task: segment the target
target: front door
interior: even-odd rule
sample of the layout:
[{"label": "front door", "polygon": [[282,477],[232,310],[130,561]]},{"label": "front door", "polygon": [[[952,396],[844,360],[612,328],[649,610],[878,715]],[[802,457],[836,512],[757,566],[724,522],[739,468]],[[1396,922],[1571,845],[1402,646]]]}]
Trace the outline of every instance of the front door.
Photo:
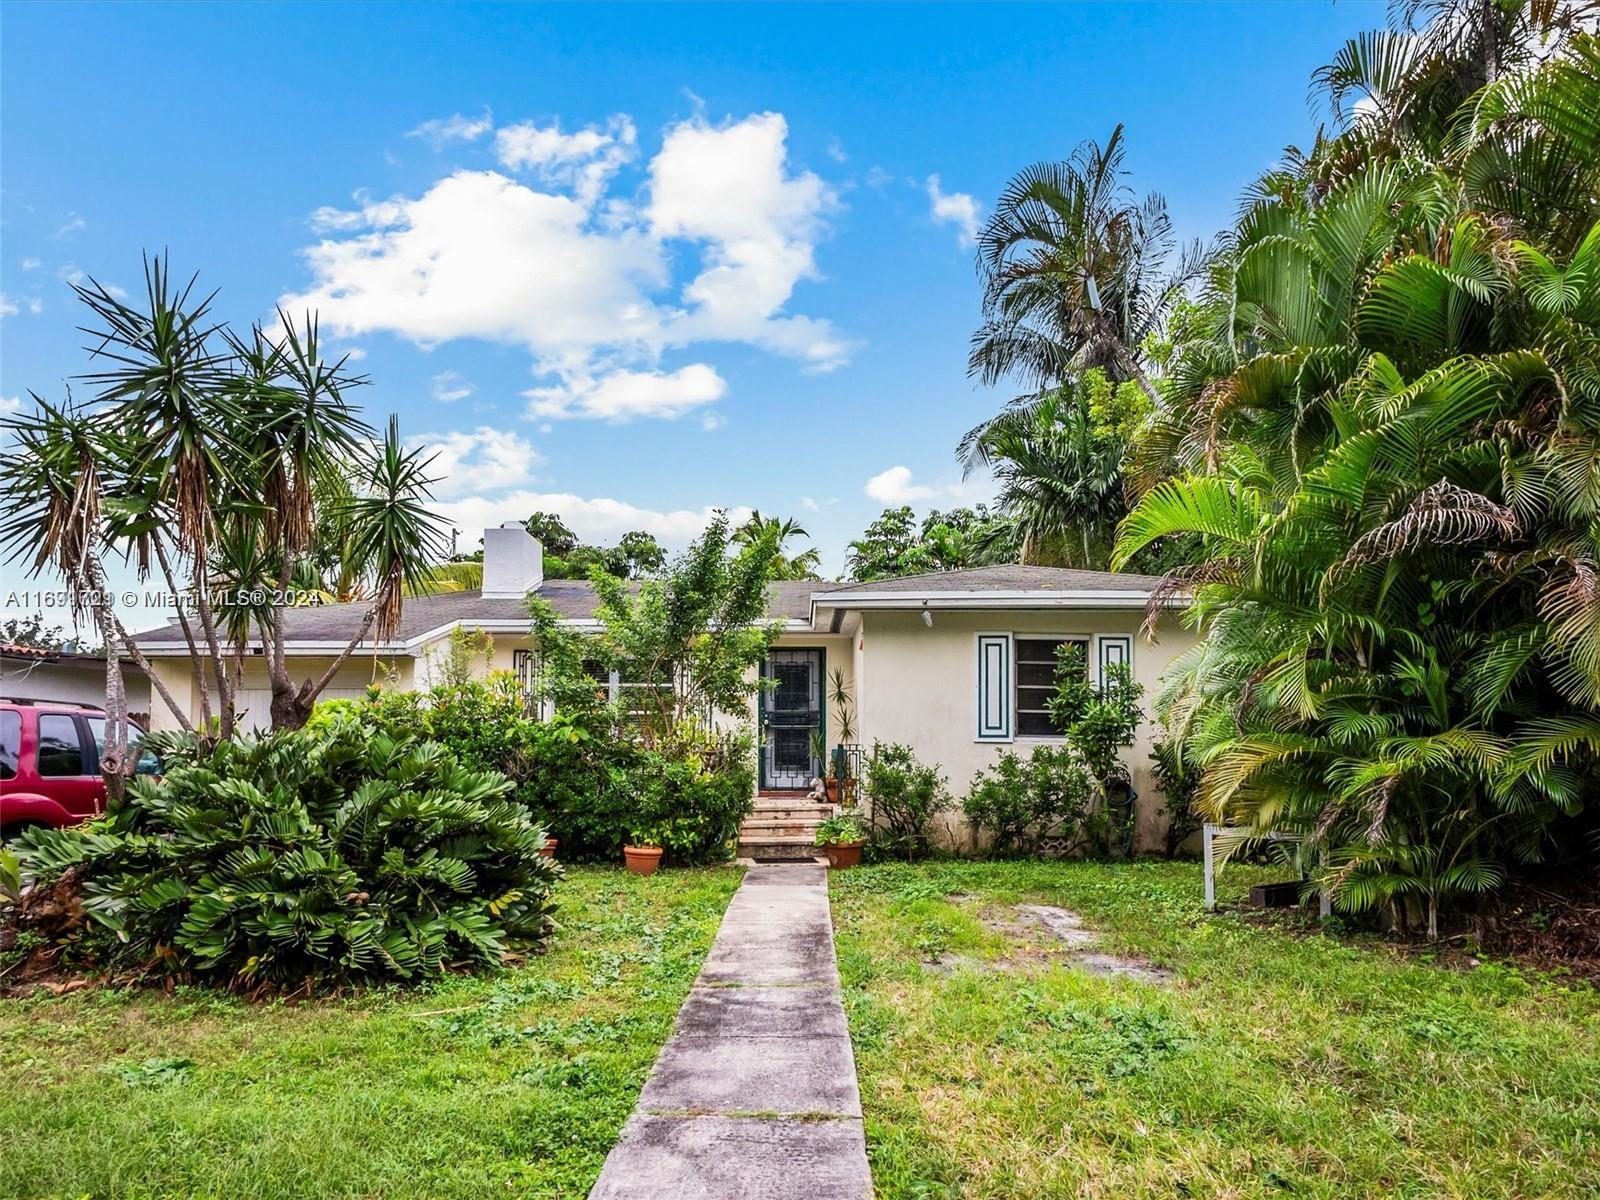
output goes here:
[{"label": "front door", "polygon": [[763,734],[761,787],[777,789],[806,789],[823,765],[813,754],[812,735],[823,730],[823,651],[819,649],[771,650],[761,669],[764,677],[773,681],[762,695]]}]

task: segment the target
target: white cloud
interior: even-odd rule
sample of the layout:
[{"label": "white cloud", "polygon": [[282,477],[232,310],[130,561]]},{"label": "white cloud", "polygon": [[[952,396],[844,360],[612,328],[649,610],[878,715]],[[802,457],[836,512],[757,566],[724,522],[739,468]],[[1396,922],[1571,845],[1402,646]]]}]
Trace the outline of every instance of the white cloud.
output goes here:
[{"label": "white cloud", "polygon": [[534,479],[534,468],[544,460],[533,445],[514,432],[481,426],[470,432],[426,433],[407,439],[412,447],[426,447],[433,455],[427,474],[436,479],[433,488],[434,495],[444,500],[523,486]]},{"label": "white cloud", "polygon": [[529,121],[500,128],[495,135],[495,151],[501,164],[511,170],[534,169],[543,180],[572,188],[581,202],[591,206],[604,191],[612,175],[635,156],[637,135],[633,121],[623,113],[610,117],[603,129],[592,125],[570,134],[562,133],[559,121],[542,128]]},{"label": "white cloud", "polygon": [[665,266],[650,239],[640,232],[599,233],[589,229],[585,207],[568,197],[536,192],[494,171],[457,171],[414,200],[399,198],[363,206],[357,226],[368,230],[354,237],[325,239],[304,252],[315,282],[307,292],[283,298],[286,309],[316,308],[324,324],[346,336],[387,330],[425,346],[466,337],[522,344],[542,357],[583,356],[600,344],[659,338],[660,321],[644,290],[663,281]]},{"label": "white cloud", "polygon": [[85,228],[87,223],[78,213],[72,212],[64,223],[51,236],[58,239]]},{"label": "white cloud", "polygon": [[436,403],[449,404],[464,399],[474,393],[476,389],[474,385],[464,380],[456,371],[451,370],[434,374],[431,381],[431,397]]},{"label": "white cloud", "polygon": [[875,165],[868,169],[865,178],[867,186],[880,191],[893,181],[893,174],[879,166]]},{"label": "white cloud", "polygon": [[815,499],[810,496],[801,496],[799,501],[802,508],[808,511],[817,512],[821,511],[820,507]]},{"label": "white cloud", "polygon": [[32,271],[40,268],[42,264],[41,260],[35,257],[29,257],[21,260],[20,266],[23,271]]},{"label": "white cloud", "polygon": [[974,244],[977,236],[980,205],[972,195],[960,192],[946,194],[941,190],[940,177],[935,173],[927,178],[926,187],[930,202],[930,214],[935,223],[953,223],[958,229],[958,243],[964,247]]},{"label": "white cloud", "polygon": [[493,128],[492,113],[486,108],[480,117],[470,118],[458,113],[446,118],[437,118],[426,121],[408,132],[405,136],[422,139],[436,151],[453,142],[471,142],[487,133]]},{"label": "white cloud", "polygon": [[0,397],[0,415],[10,416],[20,413],[23,405],[20,395],[9,397]]},{"label": "white cloud", "polygon": [[818,278],[813,252],[826,216],[838,207],[837,193],[812,172],[791,175],[787,165],[787,122],[781,114],[768,112],[718,127],[697,116],[670,128],[651,166],[650,202],[646,213],[657,236],[686,238],[703,244],[704,269],[682,291],[691,308],[671,326],[671,335],[679,339],[745,340],[803,360],[822,371],[840,365],[848,355],[849,346],[827,321],[778,315],[800,280]]},{"label": "white cloud", "polygon": [[626,115],[571,133],[527,123],[502,128],[495,144],[503,162],[535,173],[545,190],[497,171],[455,171],[417,196],[374,201],[358,193],[354,209],[321,208],[310,219],[323,238],[303,252],[313,278],[305,291],[280,300],[292,312],[312,307],[337,337],[387,330],[425,347],[464,337],[521,345],[531,353],[540,385],[531,392],[530,416],[604,416],[679,415],[719,399],[727,386],[711,367],[698,363],[670,372],[660,367],[664,353],[705,341],[739,341],[799,359],[810,369],[828,370],[846,361],[852,343],[827,320],[786,311],[799,281],[819,278],[814,251],[838,202],[833,189],[812,172],[793,172],[787,163],[787,124],[780,114],[766,113],[714,126],[699,115],[669,127],[648,167],[648,183],[640,205],[614,183],[614,173],[636,152],[637,134]]},{"label": "white cloud", "polygon": [[913,472],[907,466],[895,465],[867,480],[864,490],[869,497],[884,504],[897,506],[935,499],[969,502],[985,498],[992,489],[985,479],[970,479],[931,485],[913,483]]},{"label": "white cloud", "polygon": [[701,428],[708,433],[721,428],[726,424],[726,418],[720,413],[712,411],[704,413],[700,419]]},{"label": "white cloud", "polygon": [[[701,533],[717,513],[713,507],[660,511],[639,507],[613,498],[584,498],[571,493],[553,493],[519,490],[495,497],[475,496],[433,506],[435,511],[448,523],[470,534],[509,520],[523,520],[534,511],[555,512],[584,541],[608,544],[632,529],[650,533],[669,546],[680,547]],[[728,508],[729,519],[736,524],[748,518],[751,510],[745,507]]]},{"label": "white cloud", "polygon": [[825,147],[825,151],[831,159],[839,163],[844,163],[848,161],[849,156],[839,139],[835,137],[830,139]]},{"label": "white cloud", "polygon": [[570,373],[560,384],[532,389],[523,394],[529,399],[528,416],[538,418],[593,418],[622,424],[637,417],[674,418],[720,399],[728,389],[725,381],[711,366],[695,363],[673,372],[618,370],[596,378],[583,372]]},{"label": "white cloud", "polygon": [[25,310],[31,315],[39,315],[43,310],[42,301],[36,297],[20,297],[0,292],[0,317],[14,316]]}]

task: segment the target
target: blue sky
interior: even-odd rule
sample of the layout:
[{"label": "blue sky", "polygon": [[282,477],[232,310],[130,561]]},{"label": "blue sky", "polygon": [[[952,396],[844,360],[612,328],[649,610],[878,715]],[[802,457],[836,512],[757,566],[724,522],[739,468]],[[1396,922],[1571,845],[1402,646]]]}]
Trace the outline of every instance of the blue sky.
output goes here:
[{"label": "blue sky", "polygon": [[967,232],[1014,171],[1126,124],[1134,186],[1164,192],[1182,236],[1208,236],[1227,224],[1242,185],[1314,130],[1307,78],[1350,33],[1382,24],[1381,3],[1306,3],[1031,6],[525,6],[7,4],[0,28],[3,194],[0,198],[0,402],[61,391],[86,364],[67,280],[82,271],[129,290],[139,283],[141,249],[169,249],[174,267],[219,290],[222,314],[241,324],[268,316],[274,303],[313,304],[374,382],[358,396],[372,418],[398,411],[405,432],[441,445],[440,509],[474,542],[482,525],[555,506],[582,535],[606,541],[635,526],[680,545],[716,505],[800,517],[837,571],[847,542],[889,501],[941,507],[984,496],[983,480],[962,484],[952,450],[959,435],[1007,397],[974,387],[963,371],[979,302]]}]

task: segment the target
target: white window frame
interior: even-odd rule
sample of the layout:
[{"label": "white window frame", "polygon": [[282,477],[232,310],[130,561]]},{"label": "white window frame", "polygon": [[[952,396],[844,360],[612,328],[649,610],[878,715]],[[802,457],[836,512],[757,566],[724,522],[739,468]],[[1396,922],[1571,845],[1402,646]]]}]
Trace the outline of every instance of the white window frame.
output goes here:
[{"label": "white window frame", "polygon": [[[1021,741],[1032,743],[1059,743],[1064,739],[1058,734],[1023,734],[1018,729],[1017,641],[1032,640],[1080,643],[1084,648],[1087,672],[1091,683],[1098,687],[1102,680],[1105,666],[1114,661],[1126,662],[1132,672],[1134,665],[1134,637],[1130,634],[1014,630],[1010,631],[980,631],[974,635],[974,741],[980,743],[1003,744]],[[987,647],[1004,643],[1005,705],[1002,722],[985,727],[985,651]]]},{"label": "white window frame", "polygon": [[1020,708],[1018,695],[1016,641],[1029,641],[1075,642],[1083,647],[1086,666],[1091,682],[1096,680],[1095,667],[1092,660],[1095,650],[1093,645],[1094,635],[1083,633],[1043,632],[1026,631],[1013,633],[1012,675],[1011,686],[1013,721],[1016,728],[1016,740],[1032,743],[1061,743],[1064,736],[1058,733],[1024,733],[1020,731]]}]

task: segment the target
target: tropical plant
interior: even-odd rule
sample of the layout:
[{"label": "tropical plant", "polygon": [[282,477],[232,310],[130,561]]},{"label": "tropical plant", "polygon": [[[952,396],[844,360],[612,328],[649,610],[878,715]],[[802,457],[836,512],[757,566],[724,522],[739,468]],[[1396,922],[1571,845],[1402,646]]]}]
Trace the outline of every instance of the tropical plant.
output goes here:
[{"label": "tropical plant", "polygon": [[1197,248],[1171,266],[1174,242],[1164,200],[1153,194],[1138,202],[1125,182],[1123,130],[1119,124],[1103,146],[1085,140],[1067,161],[1037,163],[1018,174],[1004,189],[978,238],[978,261],[983,290],[983,324],[972,338],[968,372],[988,385],[1016,375],[1028,389],[1023,404],[1053,390],[1090,368],[1102,368],[1114,382],[1133,381],[1156,403],[1159,399],[1141,356],[1141,343],[1156,330],[1201,259]]},{"label": "tropical plant", "polygon": [[[1495,885],[1506,861],[1583,853],[1582,822],[1593,824],[1593,767],[1600,742],[1600,492],[1592,469],[1600,442],[1600,217],[1594,182],[1600,157],[1600,43],[1549,17],[1551,6],[1511,4],[1480,14],[1482,30],[1437,26],[1368,38],[1321,80],[1342,98],[1363,93],[1352,78],[1366,70],[1373,113],[1255,187],[1170,360],[1163,402],[1141,449],[1178,472],[1150,487],[1122,525],[1114,560],[1119,566],[1157,539],[1185,534],[1199,553],[1169,574],[1152,611],[1180,597],[1205,638],[1173,671],[1160,703],[1184,761],[1200,770],[1197,804],[1204,817],[1255,832],[1296,832],[1335,904],[1352,911],[1388,904],[1398,924],[1409,920],[1399,901],[1420,896],[1434,931],[1442,897]],[[1543,21],[1551,36],[1534,54],[1506,53],[1505,30]],[[1464,19],[1445,5],[1437,21]]]},{"label": "tropical plant", "polygon": [[1069,748],[1040,745],[1026,759],[1009,750],[1001,752],[992,766],[975,774],[962,808],[975,833],[988,839],[988,850],[996,856],[1036,853],[1046,837],[1058,837],[1067,853],[1104,841],[1104,817],[1091,809],[1091,779],[1078,757]]},{"label": "tropical plant", "polygon": [[900,744],[876,742],[863,768],[863,789],[868,800],[873,842],[883,852],[912,860],[925,854],[929,847],[933,820],[952,805],[943,773],[938,767],[920,762],[910,747]]},{"label": "tropical plant", "polygon": [[513,782],[495,772],[470,770],[440,744],[390,736],[343,711],[312,729],[222,743],[206,755],[194,735],[151,735],[167,766],[163,778],[138,777],[106,817],[78,827],[29,831],[16,844],[28,881],[48,884],[70,871],[81,888],[82,908],[108,935],[94,947],[99,961],[215,982],[234,988],[293,987],[357,980],[424,980],[454,966],[497,966],[509,949],[537,947],[553,930],[550,895],[559,869],[540,853],[545,835],[523,807],[509,798]]},{"label": "tropical plant", "polygon": [[821,561],[821,552],[813,547],[791,556],[787,549],[790,542],[797,538],[809,538],[809,532],[796,520],[791,518],[765,517],[757,510],[753,510],[747,521],[734,531],[733,539],[734,545],[747,546],[754,545],[768,537],[775,543],[778,552],[773,564],[773,578],[779,580],[817,579]]},{"label": "tropical plant", "polygon": [[[210,316],[213,297],[195,298],[192,284],[175,286],[165,260],[146,261],[144,297],[138,306],[92,280],[74,288],[90,313],[94,371],[82,377],[96,389],[91,405],[52,406],[36,397],[37,413],[8,422],[26,451],[0,467],[0,538],[11,551],[26,550],[32,569],[60,572],[80,611],[92,614],[106,647],[108,667],[108,770],[127,766],[125,708],[114,666],[124,654],[147,666],[104,598],[104,557],[112,552],[131,561],[143,579],[157,570],[175,598],[205,737],[231,738],[240,662],[252,645],[259,645],[270,682],[274,728],[303,725],[317,697],[369,633],[383,641],[397,628],[405,594],[418,590],[443,554],[442,541],[428,510],[427,452],[403,446],[394,420],[378,441],[345,401],[345,391],[365,381],[322,357],[315,318],[296,323],[281,313],[278,329],[237,336]],[[361,597],[368,607],[358,630],[325,670],[300,682],[290,679],[284,648],[285,612],[308,582],[305,599]],[[152,671],[153,684],[181,727],[190,728],[188,711]],[[332,561],[337,579],[321,572]]]}]

